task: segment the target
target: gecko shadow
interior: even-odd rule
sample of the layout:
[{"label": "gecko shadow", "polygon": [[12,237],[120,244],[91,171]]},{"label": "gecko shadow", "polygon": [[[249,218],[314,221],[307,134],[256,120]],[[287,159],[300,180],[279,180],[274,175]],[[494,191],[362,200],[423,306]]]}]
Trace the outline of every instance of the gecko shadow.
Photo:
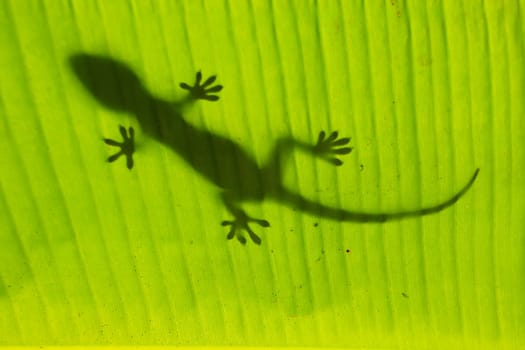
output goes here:
[{"label": "gecko shadow", "polygon": [[288,137],[277,139],[267,162],[261,166],[238,144],[229,139],[193,125],[183,118],[182,113],[184,108],[198,100],[217,101],[219,96],[211,96],[208,92],[218,92],[222,87],[208,87],[215,81],[215,77],[211,77],[202,84],[200,71],[193,87],[181,82],[181,87],[189,91],[187,96],[178,101],[166,101],[153,95],[142,83],[135,73],[125,64],[109,57],[80,53],[71,56],[69,62],[74,73],[91,95],[100,103],[111,110],[129,113],[135,116],[143,133],[171,149],[192,167],[197,172],[219,188],[222,200],[228,210],[235,218],[231,221],[223,221],[222,226],[231,226],[227,239],[235,237],[242,243],[246,242],[243,231],[247,232],[253,242],[260,244],[261,240],[248,224],[254,223],[264,227],[269,227],[268,221],[249,217],[240,206],[243,202],[262,202],[266,197],[313,215],[339,221],[383,223],[387,221],[436,213],[453,205],[467,192],[478,176],[478,168],[465,186],[449,198],[435,205],[413,210],[390,213],[365,213],[330,207],[310,200],[284,187],[282,179],[284,165],[294,149],[300,149],[336,165],[341,165],[342,161],[336,156],[350,153],[352,148],[347,146],[350,138],[340,138],[336,131],[327,136],[322,130],[316,143],[307,143]]}]

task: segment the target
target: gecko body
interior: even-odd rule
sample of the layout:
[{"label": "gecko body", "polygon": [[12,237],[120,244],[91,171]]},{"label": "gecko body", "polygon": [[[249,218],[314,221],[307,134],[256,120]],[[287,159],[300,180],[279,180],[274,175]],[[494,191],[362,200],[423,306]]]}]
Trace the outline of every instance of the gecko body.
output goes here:
[{"label": "gecko body", "polygon": [[[480,169],[475,170],[469,181],[457,192],[436,205],[404,211],[388,213],[368,213],[331,207],[311,200],[286,188],[283,184],[283,168],[294,149],[300,149],[316,157],[324,159],[337,166],[343,163],[338,157],[349,153],[353,150],[348,145],[350,138],[340,138],[336,131],[328,135],[321,130],[316,143],[306,143],[290,137],[280,138],[275,143],[266,164],[260,165],[238,144],[227,138],[191,124],[183,118],[182,111],[184,107],[198,100],[216,101],[220,98],[212,93],[218,93],[223,87],[219,85],[211,86],[217,79],[213,76],[202,82],[202,75],[198,72],[193,87],[183,82],[179,85],[190,93],[180,101],[174,102],[166,101],[153,95],[143,84],[137,76],[126,64],[108,57],[86,54],[77,54],[70,58],[71,67],[83,85],[98,102],[112,110],[132,114],[137,120],[143,133],[159,142],[172,150],[191,166],[193,170],[220,188],[222,201],[228,210],[233,216],[233,220],[222,221],[222,225],[231,227],[226,238],[231,239],[235,237],[242,243],[247,242],[243,232],[247,232],[253,242],[260,244],[262,239],[249,227],[251,223],[266,227],[270,226],[267,220],[249,217],[241,207],[242,202],[259,202],[270,198],[313,215],[340,221],[382,223],[388,221],[427,215],[439,212],[453,205],[466,193],[476,180]],[[124,144],[127,148],[128,168],[132,167],[131,153],[134,149],[130,143],[133,135],[131,127],[129,138],[121,126],[121,132],[125,140],[122,144],[105,138],[107,144],[121,147],[122,151],[109,158],[113,160],[125,153]]]}]

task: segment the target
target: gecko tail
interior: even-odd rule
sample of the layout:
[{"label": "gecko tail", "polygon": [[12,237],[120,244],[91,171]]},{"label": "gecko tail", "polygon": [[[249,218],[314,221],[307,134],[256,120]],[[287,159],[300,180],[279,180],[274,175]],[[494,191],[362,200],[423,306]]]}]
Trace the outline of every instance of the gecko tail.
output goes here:
[{"label": "gecko tail", "polygon": [[411,217],[423,216],[437,213],[450,207],[456,203],[471,187],[475,181],[478,175],[480,169],[478,167],[471,178],[465,186],[452,196],[444,201],[432,206],[411,210],[388,213],[372,213],[353,211],[327,206],[310,200],[298,194],[285,190],[282,196],[284,201],[292,206],[310,214],[317,216],[340,221],[367,223],[382,223],[388,221],[398,220]]}]

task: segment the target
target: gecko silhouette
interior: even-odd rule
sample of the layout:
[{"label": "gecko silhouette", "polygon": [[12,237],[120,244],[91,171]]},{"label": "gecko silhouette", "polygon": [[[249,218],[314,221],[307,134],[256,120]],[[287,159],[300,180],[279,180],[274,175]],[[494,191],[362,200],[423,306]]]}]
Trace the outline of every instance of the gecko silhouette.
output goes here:
[{"label": "gecko silhouette", "polygon": [[[283,184],[283,166],[295,147],[326,160],[335,165],[343,164],[336,156],[349,153],[352,149],[348,146],[350,138],[339,138],[338,132],[334,132],[327,136],[325,132],[320,132],[317,143],[306,143],[290,137],[284,137],[277,140],[266,164],[261,166],[244,150],[234,141],[189,123],[182,116],[183,108],[198,100],[217,101],[219,96],[209,94],[221,91],[221,86],[209,87],[215,80],[214,75],[201,84],[202,76],[199,71],[193,87],[181,82],[181,87],[190,91],[187,96],[176,102],[166,101],[150,93],[137,76],[126,64],[109,57],[81,53],[70,56],[70,66],[83,85],[99,103],[112,110],[131,114],[135,116],[143,133],[173,150],[197,172],[220,188],[222,201],[234,218],[230,221],[223,221],[222,225],[231,227],[227,235],[228,240],[236,237],[242,244],[247,243],[243,231],[247,232],[252,241],[257,244],[261,244],[261,239],[250,227],[251,222],[266,228],[270,226],[267,220],[253,218],[247,215],[241,207],[242,202],[262,202],[266,197],[313,215],[339,221],[369,223],[383,223],[387,221],[427,215],[439,212],[453,205],[469,190],[478,175],[479,169],[475,170],[474,174],[464,187],[447,199],[435,205],[411,210],[388,213],[371,213],[354,211],[332,207],[311,200],[286,188]],[[125,129],[121,126],[121,133],[126,140]],[[112,145],[119,146],[114,140]]]}]

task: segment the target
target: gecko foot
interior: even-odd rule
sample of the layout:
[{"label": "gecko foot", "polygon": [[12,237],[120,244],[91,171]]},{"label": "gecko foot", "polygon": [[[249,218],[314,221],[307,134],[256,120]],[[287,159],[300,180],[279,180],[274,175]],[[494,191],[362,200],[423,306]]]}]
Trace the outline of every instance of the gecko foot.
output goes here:
[{"label": "gecko foot", "polygon": [[215,95],[211,95],[210,93],[214,93],[218,92],[222,90],[222,85],[217,85],[210,87],[216,80],[216,76],[210,76],[201,86],[202,74],[200,71],[196,73],[196,78],[194,86],[190,86],[184,82],[180,83],[180,87],[186,90],[188,90],[195,99],[203,99],[211,101],[215,101],[219,100],[219,96]]},{"label": "gecko foot", "polygon": [[333,164],[339,166],[344,163],[334,155],[343,155],[347,154],[351,152],[353,148],[351,147],[344,147],[350,142],[351,138],[338,138],[338,132],[336,131],[332,132],[326,139],[326,134],[323,130],[319,134],[317,143],[313,147],[313,151],[324,159]]},{"label": "gecko foot", "polygon": [[255,223],[262,227],[269,227],[270,225],[268,221],[260,219],[251,218],[246,215],[243,211],[236,212],[236,217],[234,221],[223,221],[221,226],[232,226],[226,238],[229,240],[236,236],[238,240],[241,244],[246,244],[246,239],[241,231],[247,231],[252,241],[260,246],[261,242],[260,237],[256,234],[251,229],[248,224],[251,222]]},{"label": "gecko foot", "polygon": [[115,141],[111,139],[104,138],[103,141],[107,144],[113,146],[119,147],[120,151],[107,158],[108,162],[113,162],[119,158],[120,156],[125,155],[126,157],[127,168],[131,170],[133,166],[133,160],[132,156],[134,152],[135,148],[134,141],[134,131],[133,127],[129,127],[129,138],[126,130],[123,126],[119,126],[119,130],[122,136],[123,140],[122,142]]}]

